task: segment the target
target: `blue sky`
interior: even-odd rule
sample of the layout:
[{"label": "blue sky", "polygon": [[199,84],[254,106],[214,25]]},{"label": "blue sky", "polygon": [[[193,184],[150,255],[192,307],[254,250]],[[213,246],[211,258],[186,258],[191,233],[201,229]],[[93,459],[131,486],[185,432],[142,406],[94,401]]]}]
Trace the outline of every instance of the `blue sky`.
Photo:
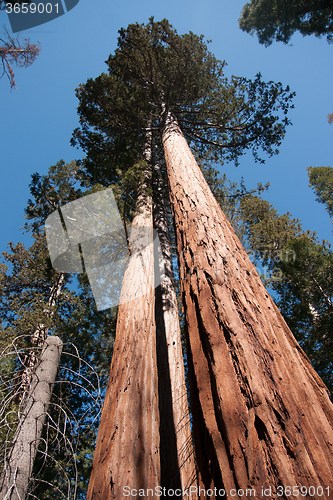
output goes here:
[{"label": "blue sky", "polygon": [[[243,176],[248,187],[254,187],[257,182],[271,182],[271,187],[265,196],[281,214],[288,211],[301,220],[304,228],[317,232],[320,239],[332,240],[331,223],[324,207],[316,202],[314,193],[308,186],[306,166],[331,166],[333,127],[327,124],[327,114],[333,112],[332,85],[332,64],[333,48],[323,39],[293,35],[291,47],[277,42],[268,48],[260,45],[256,39],[238,29],[238,20],[245,0],[208,0],[204,2],[195,0],[146,0],[100,1],[80,0],[79,4],[65,15],[47,24],[22,32],[19,36],[41,43],[42,49],[39,57],[31,67],[15,70],[17,90],[11,90],[5,77],[0,80],[0,109],[1,173],[0,196],[1,219],[0,252],[4,251],[8,242],[26,241],[19,229],[24,223],[23,212],[29,197],[29,185],[32,172],[46,173],[49,167],[61,159],[68,161],[81,157],[81,153],[70,146],[72,130],[78,125],[76,87],[106,70],[105,60],[116,47],[118,30],[134,22],[146,22],[151,15],[157,20],[167,18],[180,34],[191,31],[212,40],[210,50],[219,58],[227,61],[226,74],[254,78],[259,71],[265,80],[280,81],[296,92],[295,107],[289,114],[294,126],[289,127],[278,156],[267,159],[265,165],[255,164],[251,154],[242,157],[240,166],[224,165],[223,170],[229,178],[239,182]],[[5,12],[0,12],[0,33],[10,26]]]}]

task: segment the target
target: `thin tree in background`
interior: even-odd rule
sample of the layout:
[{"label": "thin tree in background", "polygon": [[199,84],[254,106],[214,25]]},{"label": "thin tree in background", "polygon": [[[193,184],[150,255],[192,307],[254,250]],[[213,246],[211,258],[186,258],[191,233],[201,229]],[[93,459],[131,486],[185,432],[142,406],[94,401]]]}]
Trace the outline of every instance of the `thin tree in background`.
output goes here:
[{"label": "thin tree in background", "polygon": [[[0,442],[0,468],[3,480],[2,491],[8,493],[15,477],[20,478],[16,484],[26,488],[28,478],[30,495],[40,498],[71,494],[76,498],[85,500],[97,433],[100,396],[98,383],[106,384],[113,344],[116,314],[114,310],[97,312],[86,275],[80,276],[74,293],[71,285],[75,278],[69,273],[59,273],[52,268],[44,232],[45,218],[66,203],[75,200],[84,193],[78,186],[77,164],[61,161],[50,168],[47,175],[34,174],[30,185],[31,199],[26,210],[27,226],[33,240],[31,248],[25,248],[23,244],[10,245],[10,251],[2,253],[4,264],[0,264],[0,316],[2,323],[0,346],[1,381]],[[42,407],[33,403],[40,391],[35,387],[36,377],[44,341],[56,339],[56,335],[60,337],[65,346],[59,373],[53,391],[51,403],[46,412],[46,402],[39,418],[37,414]],[[22,451],[27,451],[31,444],[30,461],[25,459],[25,471],[15,473],[15,462],[20,464],[23,459]],[[39,448],[35,447],[40,436],[41,422],[47,412]],[[30,427],[35,416],[37,425]],[[14,487],[11,494],[16,495]]]},{"label": "thin tree in background", "polygon": [[62,348],[62,342],[58,336],[49,336],[45,341],[39,358],[36,360],[34,369],[28,389],[26,391],[24,405],[22,411],[19,416],[19,423],[13,440],[13,444],[8,456],[2,473],[0,477],[0,495],[7,500],[20,500],[26,498],[28,491],[37,452],[50,402],[59,364]]},{"label": "thin tree in background", "polygon": [[0,38],[0,55],[2,67],[2,73],[0,77],[1,78],[6,75],[9,81],[11,88],[15,88],[16,83],[15,83],[13,66],[14,64],[19,67],[26,67],[32,65],[39,54],[40,50],[40,45],[33,44],[32,45],[28,39],[24,39],[23,43],[17,38],[13,38],[5,29],[6,38]]}]

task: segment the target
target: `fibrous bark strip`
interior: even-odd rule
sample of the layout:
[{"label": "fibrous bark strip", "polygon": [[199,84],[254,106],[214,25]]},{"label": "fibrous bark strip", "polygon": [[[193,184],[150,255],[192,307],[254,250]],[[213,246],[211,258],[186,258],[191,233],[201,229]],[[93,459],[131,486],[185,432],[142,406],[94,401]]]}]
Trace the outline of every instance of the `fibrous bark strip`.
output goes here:
[{"label": "fibrous bark strip", "polygon": [[[115,340],[109,380],[104,403],[94,456],[93,467],[88,489],[87,500],[108,500],[122,498],[126,488],[135,489],[153,489],[160,484],[160,458],[158,392],[158,383],[156,353],[155,299],[154,284],[153,214],[151,197],[146,194],[143,189],[137,200],[137,215],[133,218],[131,234],[129,238],[130,248],[130,258],[124,275],[118,311]],[[146,182],[150,182],[151,173],[147,169]]]},{"label": "fibrous bark strip", "polygon": [[263,286],[255,268],[211,192],[198,166],[174,117],[168,114],[162,134],[176,234],[180,269],[182,301],[185,313],[193,416],[193,427],[200,484],[207,488],[220,487],[226,490],[256,488],[257,498],[261,498],[262,487],[272,487],[273,493],[279,487],[324,487],[322,498],[327,498],[327,487],[333,488],[333,408],[326,388],[293,336],[271,298]]}]

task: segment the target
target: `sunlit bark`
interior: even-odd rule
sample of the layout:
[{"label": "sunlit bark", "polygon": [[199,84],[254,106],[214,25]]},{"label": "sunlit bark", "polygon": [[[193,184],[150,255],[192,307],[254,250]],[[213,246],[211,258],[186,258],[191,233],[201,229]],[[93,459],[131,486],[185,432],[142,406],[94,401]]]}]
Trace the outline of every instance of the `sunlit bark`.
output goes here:
[{"label": "sunlit bark", "polygon": [[296,341],[260,280],[256,270],[212,194],[173,116],[168,114],[162,134],[175,225],[180,268],[182,301],[185,312],[194,437],[200,484],[208,488],[217,487],[225,490],[255,488],[257,498],[266,498],[261,489],[271,487],[274,495],[278,486],[283,487],[281,498],[287,498],[284,487],[323,487],[321,498],[329,498],[327,487],[333,488],[333,409],[326,388]]},{"label": "sunlit bark", "polygon": [[126,487],[140,489],[154,488],[160,484],[159,423],[155,311],[153,227],[152,200],[142,192],[137,199],[137,214],[133,220],[129,243],[131,256],[124,275],[117,318],[116,335],[109,379],[99,429],[91,476],[88,489],[87,500],[106,500],[123,498]]}]

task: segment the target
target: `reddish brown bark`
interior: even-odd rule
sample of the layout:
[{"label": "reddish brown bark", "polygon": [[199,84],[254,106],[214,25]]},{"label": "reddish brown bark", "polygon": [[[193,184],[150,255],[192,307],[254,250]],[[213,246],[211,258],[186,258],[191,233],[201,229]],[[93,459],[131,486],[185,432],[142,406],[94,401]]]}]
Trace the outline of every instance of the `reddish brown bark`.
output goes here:
[{"label": "reddish brown bark", "polygon": [[130,240],[131,256],[124,277],[118,312],[115,342],[109,381],[102,413],[87,498],[89,500],[106,500],[123,498],[124,487],[137,490],[151,488],[160,485],[159,426],[156,355],[155,299],[154,288],[153,222],[151,202],[141,204],[140,213],[134,218]]},{"label": "reddish brown bark", "polygon": [[[293,336],[263,285],[254,267],[211,192],[174,118],[169,114],[162,134],[175,224],[181,279],[181,290],[187,328],[188,356],[192,403],[194,436],[200,484],[206,488],[224,488],[227,494],[232,490],[255,488],[257,498],[276,498],[278,486],[279,498],[292,498],[287,487],[323,488],[315,498],[329,498],[327,487],[333,495],[333,407],[326,388]],[[262,488],[272,487],[271,496],[262,495]]]},{"label": "reddish brown bark", "polygon": [[[196,473],[188,409],[177,302],[172,280],[170,244],[168,240],[166,215],[159,192],[160,188],[156,183],[155,190],[154,226],[159,237],[162,252],[153,251],[153,224],[151,200],[142,194],[138,201],[138,214],[133,221],[130,241],[131,259],[123,280],[116,331],[116,337],[109,381],[104,404],[87,498],[97,500],[119,498],[133,489],[139,494],[140,489],[146,494],[152,495],[156,486],[163,488],[183,490],[196,483]],[[160,272],[164,275],[162,280]]]}]

